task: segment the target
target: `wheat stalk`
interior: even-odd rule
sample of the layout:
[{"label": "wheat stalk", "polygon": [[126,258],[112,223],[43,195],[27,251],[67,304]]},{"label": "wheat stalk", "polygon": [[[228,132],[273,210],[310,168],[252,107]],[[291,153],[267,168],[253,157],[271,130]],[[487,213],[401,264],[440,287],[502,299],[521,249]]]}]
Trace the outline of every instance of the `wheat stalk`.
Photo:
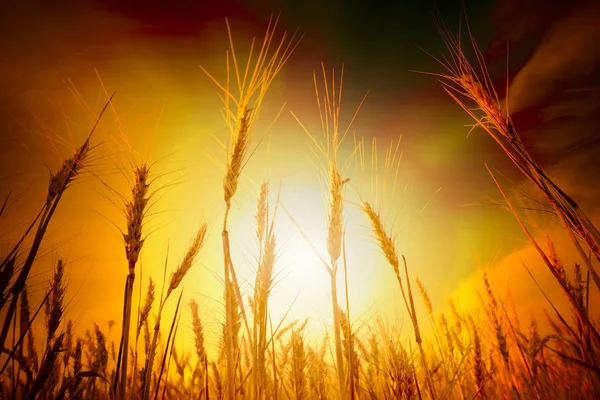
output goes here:
[{"label": "wheat stalk", "polygon": [[487,373],[485,364],[483,358],[482,345],[478,329],[473,320],[471,318],[471,328],[473,336],[473,346],[474,346],[472,362],[473,366],[473,373],[474,381],[476,388],[476,394],[474,397],[486,398],[486,394],[484,388]]},{"label": "wheat stalk", "polygon": [[123,234],[126,256],[128,263],[128,274],[126,280],[124,300],[123,319],[121,338],[115,382],[113,390],[117,391],[118,399],[123,400],[126,398],[127,383],[128,357],[131,314],[135,273],[135,268],[144,243],[143,233],[142,232],[144,219],[148,211],[149,191],[149,175],[150,171],[147,165],[143,164],[134,170],[134,184],[132,190],[132,199],[125,204],[125,212],[127,227],[127,233]]},{"label": "wheat stalk", "polygon": [[417,286],[418,289],[421,296],[426,309],[431,318],[433,318],[433,309],[432,305],[431,300],[423,284],[419,278],[417,278],[419,277],[415,278]]},{"label": "wheat stalk", "polygon": [[240,112],[238,119],[238,128],[232,142],[227,164],[223,186],[224,190],[224,199],[229,208],[231,200],[236,193],[243,165],[246,161],[250,138],[250,130],[251,110],[245,106]]},{"label": "wheat stalk", "polygon": [[147,357],[145,365],[145,371],[142,390],[142,399],[147,399],[149,398],[154,360],[158,344],[158,338],[160,331],[161,318],[163,309],[171,293],[178,287],[189,270],[193,265],[197,257],[205,242],[208,227],[206,223],[200,226],[182,261],[177,268],[171,275],[169,280],[169,284],[166,295],[160,299],[158,312],[156,318],[151,342],[147,351]]},{"label": "wheat stalk", "polygon": [[40,391],[42,391],[48,380],[55,371],[57,358],[60,352],[64,336],[64,333],[61,333],[47,350],[34,382],[32,384],[23,398],[34,399]]},{"label": "wheat stalk", "polygon": [[169,282],[167,293],[165,297],[165,301],[169,296],[180,284],[185,276],[192,266],[200,250],[205,243],[208,226],[205,222],[197,232],[191,245],[186,253],[184,258],[177,269],[172,273]]},{"label": "wheat stalk", "polygon": [[[572,198],[563,191],[536,162],[526,148],[508,112],[508,107],[503,107],[494,89],[482,55],[470,31],[468,32],[471,43],[476,55],[478,65],[481,71],[481,78],[464,54],[460,38],[449,31],[445,26],[438,24],[438,29],[451,55],[450,60],[437,60],[448,72],[435,75],[440,77],[444,89],[475,121],[477,126],[482,127],[498,144],[515,165],[538,189],[552,207],[567,231],[590,272],[596,286],[600,289],[600,276],[582,248],[578,238],[582,238],[592,253],[600,260],[600,232]],[[459,96],[466,98],[474,102],[478,107],[469,107]]]},{"label": "wheat stalk", "polygon": [[49,300],[46,304],[47,328],[47,346],[50,347],[52,341],[56,332],[57,332],[63,316],[63,300],[65,292],[65,288],[63,285],[64,268],[63,261],[59,259],[54,273],[51,287],[52,288]]},{"label": "wheat stalk", "polygon": [[[31,345],[28,350],[29,350],[28,358],[30,359],[30,364],[36,356],[33,351],[35,348],[33,345],[33,334],[28,328],[31,320],[30,315],[30,307],[29,303],[27,286],[25,286],[22,291],[20,297],[21,297],[20,312],[20,336],[23,337],[27,334],[30,336],[30,341]],[[23,355],[23,344],[21,344],[20,354]]]},{"label": "wheat stalk", "polygon": [[340,327],[341,321],[337,292],[337,268],[342,249],[344,214],[344,197],[343,193],[344,185],[348,180],[343,178],[338,163],[338,152],[342,141],[352,124],[361,106],[359,106],[345,132],[340,132],[339,124],[341,108],[343,74],[344,70],[342,66],[339,82],[339,87],[336,87],[336,76],[334,70],[330,79],[330,86],[324,64],[321,63],[324,88],[323,95],[319,90],[319,83],[315,72],[313,77],[322,133],[325,143],[321,142],[309,132],[294,114],[294,117],[309,137],[314,146],[313,151],[318,158],[323,157],[325,161],[323,166],[326,171],[327,193],[327,236],[326,241],[329,263],[323,261],[330,276],[330,284],[334,330],[335,356],[339,394],[341,398],[345,399],[347,394],[345,381]]},{"label": "wheat stalk", "polygon": [[231,30],[227,21],[228,34],[230,43],[231,53],[238,90],[236,96],[230,88],[229,52],[227,56],[227,79],[225,84],[221,84],[209,73],[203,68],[208,77],[223,91],[221,98],[224,105],[224,118],[227,125],[230,129],[230,140],[223,183],[225,208],[222,236],[224,264],[225,296],[225,316],[226,324],[225,341],[227,357],[227,399],[232,400],[236,397],[234,384],[235,379],[234,349],[232,328],[233,318],[231,306],[234,293],[229,293],[230,289],[234,289],[246,326],[248,327],[241,294],[231,259],[229,236],[227,229],[227,223],[232,199],[237,191],[242,170],[249,158],[248,151],[249,145],[252,135],[252,126],[267,90],[274,79],[298,44],[294,39],[294,34],[288,41],[288,34],[284,33],[277,47],[273,51],[271,47],[279,18],[269,20],[264,40],[256,58],[253,58],[254,40],[251,48],[245,70],[240,69],[235,52]]},{"label": "wheat stalk", "polygon": [[147,325],[150,312],[152,308],[155,298],[155,285],[152,279],[150,277],[147,291],[142,305],[141,296],[141,283],[140,286],[140,303],[138,306],[138,320],[136,332],[135,348],[132,361],[133,371],[131,379],[131,386],[133,391],[135,391],[136,381],[138,375],[137,371],[138,359],[138,343],[142,328]]},{"label": "wheat stalk", "polygon": [[391,236],[387,234],[380,216],[367,201],[361,201],[361,208],[368,218],[371,224],[372,231],[379,246],[388,262],[392,267],[395,275],[398,282],[402,297],[414,330],[415,340],[418,346],[423,366],[427,374],[427,381],[432,397],[435,397],[435,390],[429,372],[422,343],[422,339],[416,315],[408,271],[406,259],[402,256],[406,278],[406,292],[400,272],[399,260],[394,241]]},{"label": "wheat stalk", "polygon": [[370,221],[374,236],[378,243],[387,261],[392,267],[400,286],[405,303],[406,303],[406,298],[405,296],[399,269],[399,260],[396,251],[394,241],[390,236],[388,236],[385,230],[380,216],[374,209],[369,202],[363,201],[361,204],[363,212],[364,212]]},{"label": "wheat stalk", "polygon": [[149,281],[148,287],[140,312],[139,320],[137,325],[136,334],[136,338],[139,337],[142,328],[148,318],[154,302],[155,298],[155,285],[151,277]]},{"label": "wheat stalk", "polygon": [[254,393],[257,399],[264,398],[266,379],[266,359],[265,354],[267,350],[267,322],[269,313],[268,309],[269,299],[273,284],[273,275],[276,258],[276,241],[274,225],[276,211],[270,216],[268,201],[268,183],[262,183],[257,209],[257,238],[259,242],[259,257],[255,283],[255,291],[253,302],[255,320],[253,336],[253,355]]},{"label": "wheat stalk", "polygon": [[[6,339],[16,308],[20,292],[23,290],[40,246],[48,226],[55,211],[63,195],[70,183],[82,172],[90,150],[92,137],[104,113],[111,102],[114,92],[99,114],[93,126],[81,147],[79,147],[71,158],[64,161],[62,166],[56,174],[51,176],[46,201],[42,209],[38,227],[26,260],[16,280],[11,289],[11,301],[4,320],[2,330],[0,333],[0,348],[4,348]],[[16,253],[21,243],[20,241],[10,254]],[[2,266],[4,269],[4,261]]]},{"label": "wheat stalk", "polygon": [[295,400],[301,400],[305,398],[306,374],[306,365],[307,367],[306,354],[304,340],[302,334],[307,321],[306,321],[298,328],[292,328],[292,332],[290,340],[290,344],[292,356],[291,365],[292,385],[294,390]]},{"label": "wheat stalk", "polygon": [[334,159],[331,159],[329,167],[329,197],[327,249],[332,267],[336,265],[341,253],[343,214],[343,194],[342,179]]},{"label": "wheat stalk", "polygon": [[[192,300],[190,303],[190,308],[192,316],[192,329],[194,336],[194,341],[197,359],[197,370],[201,371],[199,378],[202,378],[201,372],[206,375],[208,374],[206,367],[207,358],[205,346],[204,330],[202,322],[199,315],[199,307],[196,301]],[[208,386],[205,382],[201,380],[201,384],[204,385],[201,390],[208,391]]]}]

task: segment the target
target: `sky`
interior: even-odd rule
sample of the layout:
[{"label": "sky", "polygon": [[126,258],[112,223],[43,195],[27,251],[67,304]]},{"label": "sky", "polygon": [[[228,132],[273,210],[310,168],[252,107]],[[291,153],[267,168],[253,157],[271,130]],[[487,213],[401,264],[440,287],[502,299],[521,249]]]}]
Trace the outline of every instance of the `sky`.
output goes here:
[{"label": "sky", "polygon": [[[199,65],[222,79],[228,45],[225,18],[229,19],[238,52],[245,54],[252,36],[262,37],[271,14],[281,11],[279,29],[304,35],[298,47],[268,93],[255,134],[256,152],[247,166],[232,217],[234,260],[250,283],[254,248],[245,237],[253,233],[253,214],[261,180],[271,180],[273,201],[280,184],[282,201],[308,236],[322,239],[325,225],[319,176],[308,139],[293,115],[318,134],[318,115],[313,84],[313,72],[321,73],[321,63],[339,73],[344,64],[343,121],[348,122],[364,96],[368,93],[351,132],[370,145],[376,137],[380,162],[387,146],[401,138],[402,159],[399,177],[388,183],[399,188],[380,211],[398,233],[399,248],[408,258],[412,274],[419,276],[440,310],[450,296],[458,296],[464,309],[477,304],[475,292],[482,271],[487,270],[500,291],[509,285],[522,304],[540,304],[518,260],[525,260],[535,268],[537,261],[512,216],[496,203],[501,199],[484,166],[484,161],[501,172],[517,198],[521,190],[531,190],[494,142],[480,130],[468,135],[470,119],[445,93],[436,78],[419,72],[441,72],[441,67],[428,53],[437,55],[445,49],[433,21],[436,14],[453,29],[466,27],[460,1],[361,2],[357,1],[219,1],[209,6],[193,1],[26,1],[2,5],[0,80],[0,196],[11,194],[10,208],[0,222],[0,252],[6,251],[44,199],[48,176],[81,142],[109,92],[116,91],[114,106],[98,133],[91,169],[71,188],[57,214],[29,283],[40,299],[57,257],[66,258],[69,268],[69,311],[84,330],[94,321],[118,320],[127,268],[119,229],[125,226],[121,201],[128,196],[131,161],[153,163],[157,189],[137,283],[147,284],[148,275],[160,281],[167,249],[172,270],[201,221],[209,222],[209,239],[199,262],[184,282],[185,299],[198,298],[215,338],[222,309],[218,229],[222,215],[221,184],[224,152],[218,144],[227,140],[216,90]],[[600,105],[600,8],[597,2],[528,0],[464,1],[469,26],[483,53],[500,96],[508,96],[510,113],[530,152],[597,223],[600,219],[598,113]],[[327,299],[327,277],[294,225],[281,211],[278,218],[281,251],[276,314],[282,316],[289,307],[293,318],[313,317],[317,326],[329,318],[320,305]],[[369,235],[366,222],[351,202],[347,207],[350,296],[358,315],[387,314],[402,319],[392,275]],[[526,216],[546,233],[552,233],[568,261],[575,258],[552,219],[531,212]],[[374,176],[361,176],[350,160],[346,171],[351,179],[350,201],[359,192],[368,192]],[[352,141],[348,139],[342,153],[350,159]],[[552,284],[539,266],[540,280]]]}]

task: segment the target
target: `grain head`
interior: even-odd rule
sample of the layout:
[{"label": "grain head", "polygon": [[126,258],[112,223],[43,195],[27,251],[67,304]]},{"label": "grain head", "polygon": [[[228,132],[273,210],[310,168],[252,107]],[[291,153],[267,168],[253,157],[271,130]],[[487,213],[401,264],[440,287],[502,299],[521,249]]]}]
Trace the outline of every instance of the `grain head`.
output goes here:
[{"label": "grain head", "polygon": [[144,164],[137,168],[134,173],[135,179],[132,191],[132,200],[126,204],[125,209],[127,224],[127,232],[124,236],[126,256],[129,263],[130,269],[136,264],[143,245],[144,240],[142,236],[142,230],[144,218],[146,214],[149,199],[148,192],[150,182],[148,181],[149,175],[149,168]]},{"label": "grain head", "polygon": [[199,252],[202,248],[205,242],[208,225],[203,223],[195,236],[193,241],[182,261],[176,270],[171,275],[165,301],[169,296],[180,284],[187,273],[194,263]]}]

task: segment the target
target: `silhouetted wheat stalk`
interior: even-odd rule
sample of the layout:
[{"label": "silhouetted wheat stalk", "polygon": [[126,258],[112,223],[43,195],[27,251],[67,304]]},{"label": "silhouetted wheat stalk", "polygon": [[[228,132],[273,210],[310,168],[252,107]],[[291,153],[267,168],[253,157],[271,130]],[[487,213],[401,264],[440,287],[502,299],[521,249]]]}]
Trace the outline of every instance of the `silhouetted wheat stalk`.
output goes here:
[{"label": "silhouetted wheat stalk", "polygon": [[[587,266],[598,289],[600,289],[600,276],[576,238],[581,238],[600,262],[600,233],[584,212],[579,208],[578,204],[561,189],[536,162],[525,147],[519,134],[514,126],[507,107],[503,107],[499,98],[494,89],[482,55],[469,29],[468,32],[470,41],[476,56],[480,74],[475,69],[464,54],[460,37],[454,34],[444,24],[438,23],[438,29],[448,49],[450,58],[436,59],[448,72],[434,75],[439,76],[444,89],[498,144],[523,175],[537,187],[552,207],[567,231]],[[475,103],[476,107],[468,106],[460,97],[465,98]]]},{"label": "silhouetted wheat stalk", "polygon": [[119,380],[118,389],[118,398],[122,400],[126,398],[127,378],[130,329],[131,313],[133,294],[133,288],[135,277],[135,268],[144,243],[143,230],[144,219],[148,211],[149,191],[150,182],[149,179],[149,168],[144,164],[134,170],[134,182],[132,190],[132,199],[125,206],[125,210],[127,225],[127,233],[123,234],[124,239],[126,256],[128,263],[128,273],[125,288],[122,330],[115,384]]},{"label": "silhouetted wheat stalk", "polygon": [[159,302],[159,309],[156,318],[151,343],[148,349],[142,390],[142,399],[148,399],[150,394],[150,390],[152,378],[152,370],[154,363],[154,359],[158,345],[158,338],[160,330],[161,317],[163,309],[171,293],[176,290],[189,270],[193,265],[197,257],[205,242],[208,227],[206,223],[200,226],[197,232],[183,259],[176,270],[172,272],[168,284],[166,293],[163,297],[161,292],[161,298]]},{"label": "silhouetted wheat stalk", "polygon": [[[81,147],[79,147],[71,158],[64,160],[62,165],[58,172],[51,176],[45,204],[42,209],[37,230],[27,257],[11,290],[11,301],[7,310],[0,335],[0,348],[4,347],[6,339],[16,308],[19,296],[25,285],[40,246],[51,219],[66,189],[83,170],[91,148],[91,139],[104,113],[112,100],[113,93],[99,114],[89,133]],[[2,263],[2,270],[15,256],[21,242],[19,243]]]}]

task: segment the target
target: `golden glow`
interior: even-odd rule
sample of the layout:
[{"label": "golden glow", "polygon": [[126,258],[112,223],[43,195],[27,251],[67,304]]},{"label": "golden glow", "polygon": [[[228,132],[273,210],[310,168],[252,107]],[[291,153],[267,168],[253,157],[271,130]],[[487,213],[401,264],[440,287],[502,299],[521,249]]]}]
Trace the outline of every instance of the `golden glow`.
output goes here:
[{"label": "golden glow", "polygon": [[[97,106],[105,101],[97,76],[109,91],[116,87],[115,114],[105,119],[96,139],[96,158],[87,175],[69,190],[51,225],[43,254],[64,257],[69,261],[68,313],[80,331],[111,320],[119,322],[122,305],[122,289],[127,271],[120,229],[125,225],[119,196],[129,196],[129,188],[123,176],[131,174],[131,159],[153,161],[152,173],[156,178],[153,211],[145,226],[146,240],[136,278],[133,309],[137,309],[139,283],[143,292],[151,275],[160,290],[168,247],[167,276],[175,269],[200,222],[209,222],[208,240],[196,264],[183,281],[185,312],[191,297],[199,301],[209,349],[213,352],[220,340],[223,317],[223,260],[221,234],[223,211],[223,165],[226,159],[222,145],[229,135],[219,113],[220,102],[213,85],[196,66],[200,63],[213,72],[223,69],[222,50],[227,47],[226,34],[216,29],[208,35],[201,55],[191,52],[199,44],[183,38],[180,42],[126,43],[118,46],[120,55],[101,60],[82,60],[80,67],[64,70],[81,94],[76,100],[67,86],[56,85],[54,76],[40,76],[40,85],[50,88],[41,95],[38,90],[24,90],[18,100],[32,110],[46,128],[26,114],[17,115],[19,122],[25,122],[22,145],[5,156],[27,179],[14,181],[13,193],[26,192],[17,215],[8,213],[3,221],[3,240],[10,244],[44,199],[47,182],[46,166],[53,170],[81,141]],[[474,306],[478,300],[469,279],[474,269],[471,255],[483,245],[496,249],[503,246],[508,231],[519,232],[510,215],[499,214],[497,209],[466,208],[446,200],[467,186],[461,176],[454,181],[440,181],[441,170],[450,167],[453,154],[438,145],[432,153],[427,131],[443,130],[448,137],[460,138],[463,131],[458,121],[452,131],[414,111],[411,104],[384,104],[368,98],[354,124],[357,137],[367,137],[363,166],[356,157],[350,163],[355,146],[351,130],[339,153],[348,181],[345,218],[349,299],[353,319],[366,335],[374,317],[406,322],[394,275],[371,236],[368,222],[360,212],[358,193],[377,203],[385,222],[397,235],[398,252],[407,256],[411,276],[418,275],[428,289],[436,310],[442,309],[446,299],[460,286],[460,301]],[[274,327],[287,314],[286,321],[310,318],[310,330],[320,335],[331,323],[330,279],[317,253],[327,260],[326,241],[327,229],[322,171],[311,149],[312,143],[290,111],[313,133],[321,128],[311,72],[292,63],[277,77],[265,98],[250,149],[254,152],[242,174],[239,190],[234,199],[229,221],[233,260],[245,299],[252,294],[257,255],[254,218],[260,183],[270,181],[270,201],[274,207],[280,189],[280,202],[276,222],[278,256],[275,268],[276,282],[269,302]],[[52,256],[40,259],[31,278],[33,302],[40,302],[50,275]],[[398,174],[385,175],[388,145],[395,145],[402,132],[409,140],[399,145],[404,154]],[[344,101],[341,110],[347,124],[364,93],[353,93],[346,82],[345,94],[356,101]],[[188,49],[186,64],[168,65],[172,49]],[[189,350],[192,336],[185,315],[178,340]],[[339,302],[345,308],[344,269],[338,270]],[[397,195],[382,195],[382,182],[394,181]],[[170,320],[176,302],[171,299],[162,318]],[[471,142],[455,140],[451,147],[471,148]],[[372,154],[369,137],[382,137]],[[379,169],[372,168],[370,158],[379,159]],[[90,107],[81,106],[83,98]],[[122,142],[125,135],[130,147]],[[25,165],[18,160],[32,160]]]}]

